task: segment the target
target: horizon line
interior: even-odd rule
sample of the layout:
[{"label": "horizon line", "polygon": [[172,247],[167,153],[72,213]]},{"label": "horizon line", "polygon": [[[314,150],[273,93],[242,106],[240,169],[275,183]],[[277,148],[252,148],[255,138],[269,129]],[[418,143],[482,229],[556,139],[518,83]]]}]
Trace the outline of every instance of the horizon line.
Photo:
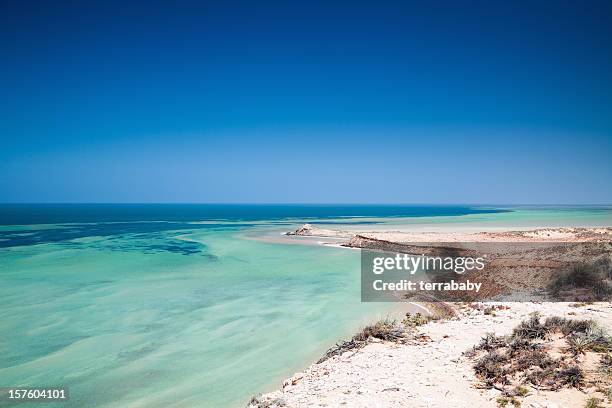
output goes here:
[{"label": "horizon line", "polygon": [[570,206],[583,207],[587,206],[594,207],[605,207],[612,206],[612,203],[506,203],[463,203],[459,202],[451,203],[439,203],[417,202],[412,203],[370,202],[186,202],[174,202],[170,201],[166,202],[137,202],[133,201],[119,202],[74,201],[24,202],[8,202],[0,202],[0,205],[255,205],[280,205],[295,206],[299,205],[308,206],[331,206],[335,205],[344,206],[357,205],[370,206],[480,206],[503,207],[514,206],[512,207],[549,206],[565,207]]}]

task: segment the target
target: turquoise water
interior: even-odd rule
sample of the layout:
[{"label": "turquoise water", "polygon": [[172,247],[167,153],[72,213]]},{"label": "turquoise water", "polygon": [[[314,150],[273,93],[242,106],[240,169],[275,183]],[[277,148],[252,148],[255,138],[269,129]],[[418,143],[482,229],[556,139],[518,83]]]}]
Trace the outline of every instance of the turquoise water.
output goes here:
[{"label": "turquoise water", "polygon": [[[269,236],[297,227],[302,221],[347,224],[366,229],[392,225],[474,224],[485,223],[518,225],[546,220],[557,223],[585,222],[601,225],[612,225],[610,209],[524,209],[502,212],[423,207],[408,217],[405,208],[380,217],[368,212],[352,208],[346,211],[352,217],[339,219],[336,206],[328,218],[321,215],[324,209],[317,208],[315,217],[308,217],[308,209],[290,209],[283,217],[258,219],[242,209],[244,216],[205,217],[192,213],[165,222],[156,218],[168,215],[168,208],[146,222],[130,216],[120,221],[101,211],[97,222],[69,211],[71,220],[61,219],[62,212],[47,217],[53,224],[44,224],[45,214],[32,217],[37,225],[10,225],[11,216],[4,214],[5,225],[0,228],[0,386],[69,386],[71,398],[63,407],[242,407],[251,395],[278,387],[282,379],[305,367],[337,340],[350,334],[371,319],[387,314],[391,305],[359,303],[359,255],[357,251],[309,245],[291,245],[254,240],[258,235]],[[273,209],[256,209],[267,216]]]},{"label": "turquoise water", "polygon": [[358,297],[358,253],[314,246],[275,245],[240,238],[234,229],[222,231],[187,233],[183,237],[206,243],[206,253],[191,256],[170,252],[144,254],[136,250],[115,250],[115,246],[133,237],[122,237],[109,244],[106,238],[91,237],[73,241],[70,245],[46,244],[4,250],[2,254],[0,300],[2,333],[0,378],[4,386],[69,384],[71,395],[69,406],[241,406],[248,396],[269,387],[281,378],[299,369],[301,363],[322,351],[341,334],[347,335],[363,322],[364,317],[375,310],[367,305],[360,305]]},{"label": "turquoise water", "polygon": [[[508,207],[499,209],[505,211],[443,216],[399,217],[377,218],[361,218],[362,221],[374,221],[376,222],[364,228],[370,230],[382,229],[387,230],[391,228],[401,229],[432,231],[441,230],[448,231],[471,230],[478,231],[482,230],[511,229],[526,229],[538,227],[587,227],[612,226],[612,208],[608,207]],[[343,229],[364,229],[362,225],[346,225]]]}]

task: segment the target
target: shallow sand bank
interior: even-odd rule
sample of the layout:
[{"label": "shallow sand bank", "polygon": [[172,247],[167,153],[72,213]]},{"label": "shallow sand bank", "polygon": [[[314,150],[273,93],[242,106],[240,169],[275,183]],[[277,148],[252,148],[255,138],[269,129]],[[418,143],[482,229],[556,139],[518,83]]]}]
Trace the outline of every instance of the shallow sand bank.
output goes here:
[{"label": "shallow sand bank", "polygon": [[481,231],[476,232],[468,231],[397,231],[339,230],[320,228],[309,224],[305,224],[296,230],[285,234],[289,240],[303,237],[332,238],[334,243],[338,240],[348,239],[348,246],[359,246],[351,244],[351,240],[361,237],[368,239],[398,243],[425,242],[579,242],[602,241],[612,241],[612,228],[608,227],[588,228],[535,228],[527,230]]}]

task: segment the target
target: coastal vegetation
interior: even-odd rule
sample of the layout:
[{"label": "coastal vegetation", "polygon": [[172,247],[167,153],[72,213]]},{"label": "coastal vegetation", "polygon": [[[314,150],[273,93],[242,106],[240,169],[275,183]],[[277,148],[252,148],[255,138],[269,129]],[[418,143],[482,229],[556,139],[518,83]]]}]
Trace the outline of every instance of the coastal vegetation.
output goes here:
[{"label": "coastal vegetation", "polygon": [[603,257],[592,263],[579,263],[572,265],[555,276],[548,286],[549,293],[555,298],[561,300],[572,300],[576,298],[589,301],[603,301],[612,299],[612,262],[609,257]]},{"label": "coastal vegetation", "polygon": [[317,365],[336,355],[340,355],[348,351],[357,350],[364,347],[368,344],[375,341],[386,341],[404,344],[410,341],[426,341],[426,339],[418,334],[413,328],[426,324],[434,320],[439,320],[444,318],[448,318],[452,314],[445,308],[441,306],[429,314],[425,315],[420,313],[407,313],[401,322],[387,318],[380,320],[373,324],[364,327],[350,339],[338,343],[327,351],[318,361]]},{"label": "coastal vegetation", "polygon": [[[473,369],[483,388],[493,388],[503,392],[497,402],[499,406],[520,405],[520,398],[529,394],[529,389],[542,390],[558,390],[565,387],[581,389],[588,387],[603,391],[608,390],[612,382],[612,356],[612,338],[604,327],[591,320],[578,320],[555,316],[544,319],[536,312],[516,326],[510,335],[498,336],[493,333],[486,334],[477,345],[464,354],[474,359]],[[589,361],[599,361],[597,369],[591,366]]]},{"label": "coastal vegetation", "polygon": [[585,408],[602,408],[602,405],[600,405],[601,399],[594,397],[592,397],[588,399],[586,403]]},{"label": "coastal vegetation", "polygon": [[387,318],[365,327],[355,334],[351,339],[340,342],[326,351],[326,353],[316,362],[319,364],[334,356],[342,354],[346,352],[360,349],[375,340],[396,342],[400,343],[405,342],[408,338],[407,325]]}]

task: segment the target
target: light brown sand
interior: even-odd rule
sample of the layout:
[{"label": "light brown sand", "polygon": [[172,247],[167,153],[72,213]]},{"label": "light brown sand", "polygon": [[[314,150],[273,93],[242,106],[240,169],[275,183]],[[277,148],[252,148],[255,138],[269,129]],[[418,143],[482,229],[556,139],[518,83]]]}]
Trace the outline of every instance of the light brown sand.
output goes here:
[{"label": "light brown sand", "polygon": [[305,224],[292,234],[286,236],[286,240],[294,240],[303,237],[333,238],[335,243],[337,239],[350,239],[358,235],[373,239],[399,243],[418,242],[542,242],[550,241],[559,242],[607,241],[612,241],[612,228],[607,227],[595,228],[542,228],[529,230],[509,231],[484,231],[478,232],[456,231],[429,231],[353,231],[326,229],[313,226],[309,224]]}]

